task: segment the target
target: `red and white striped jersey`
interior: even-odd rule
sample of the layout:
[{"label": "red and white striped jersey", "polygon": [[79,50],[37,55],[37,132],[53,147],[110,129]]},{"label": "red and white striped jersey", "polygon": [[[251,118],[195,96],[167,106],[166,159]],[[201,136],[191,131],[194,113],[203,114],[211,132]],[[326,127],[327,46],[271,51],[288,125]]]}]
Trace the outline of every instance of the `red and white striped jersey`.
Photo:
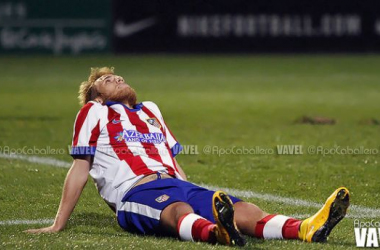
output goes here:
[{"label": "red and white striped jersey", "polygon": [[74,126],[74,130],[71,154],[74,158],[85,155],[92,155],[94,158],[90,173],[95,182],[100,195],[110,205],[117,209],[125,193],[132,188],[134,184],[146,175],[152,174],[157,172],[166,173],[174,177],[182,179],[174,162],[174,157],[183,149],[170,131],[165,122],[157,105],[152,102],[145,102],[135,105],[134,109],[131,109],[121,103],[109,102],[104,105],[91,101],[81,108],[77,116]]}]

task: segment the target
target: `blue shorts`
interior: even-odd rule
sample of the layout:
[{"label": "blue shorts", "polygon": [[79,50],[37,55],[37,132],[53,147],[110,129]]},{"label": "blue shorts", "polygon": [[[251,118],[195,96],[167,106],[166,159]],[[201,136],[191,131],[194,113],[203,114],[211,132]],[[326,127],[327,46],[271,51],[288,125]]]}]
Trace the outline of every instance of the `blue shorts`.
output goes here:
[{"label": "blue shorts", "polygon": [[[215,223],[212,212],[212,197],[215,192],[201,187],[197,186],[192,183],[172,178],[174,179],[158,179],[136,187],[130,190],[122,199],[123,207],[117,211],[117,219],[119,224],[123,229],[133,233],[146,234],[150,235],[154,234],[156,235],[160,234],[159,225],[161,212],[169,205],[175,202],[184,202],[190,205],[193,209],[195,214],[197,214],[214,223]],[[230,197],[233,203],[235,203],[242,200],[235,197],[231,196]]]}]

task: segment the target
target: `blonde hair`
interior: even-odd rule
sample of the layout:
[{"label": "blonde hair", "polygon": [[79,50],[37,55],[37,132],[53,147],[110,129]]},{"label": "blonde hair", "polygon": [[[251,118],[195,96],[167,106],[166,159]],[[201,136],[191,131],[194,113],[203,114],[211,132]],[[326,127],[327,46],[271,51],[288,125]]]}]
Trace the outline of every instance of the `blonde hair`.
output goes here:
[{"label": "blonde hair", "polygon": [[87,81],[82,82],[79,88],[79,95],[78,97],[80,105],[83,106],[88,102],[95,99],[96,98],[98,94],[95,88],[93,87],[96,80],[102,76],[108,74],[114,74],[114,67],[103,67],[99,68],[91,68],[91,72],[89,76]]}]

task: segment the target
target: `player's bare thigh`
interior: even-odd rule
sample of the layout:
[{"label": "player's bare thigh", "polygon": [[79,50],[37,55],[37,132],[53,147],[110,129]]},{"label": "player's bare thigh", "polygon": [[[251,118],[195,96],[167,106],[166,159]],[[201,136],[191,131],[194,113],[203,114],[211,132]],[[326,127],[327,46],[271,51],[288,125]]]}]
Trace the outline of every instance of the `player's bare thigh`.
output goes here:
[{"label": "player's bare thigh", "polygon": [[241,232],[242,233],[246,235],[254,236],[255,229],[256,227],[256,223],[266,216],[269,215],[254,204],[242,201],[240,201],[234,204],[235,212],[235,220],[238,228]]},{"label": "player's bare thigh", "polygon": [[191,206],[188,204],[184,202],[176,202],[169,205],[162,211],[160,219],[160,225],[162,229],[166,231],[170,234],[174,236],[178,236],[177,229],[177,225],[180,218],[182,216],[189,213],[193,213],[194,212]]}]

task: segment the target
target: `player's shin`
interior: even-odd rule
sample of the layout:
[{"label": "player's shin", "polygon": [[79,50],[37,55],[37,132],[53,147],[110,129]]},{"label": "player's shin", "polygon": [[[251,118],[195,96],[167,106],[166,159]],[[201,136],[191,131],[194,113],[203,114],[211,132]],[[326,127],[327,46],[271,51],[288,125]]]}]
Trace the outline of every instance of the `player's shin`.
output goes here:
[{"label": "player's shin", "polygon": [[272,239],[299,239],[298,233],[302,221],[298,220],[282,215],[269,215],[257,222],[255,231],[255,235],[257,238]]},{"label": "player's shin", "polygon": [[179,236],[181,240],[190,241],[200,241],[204,242],[215,243],[216,241],[215,235],[213,231],[215,227],[213,223],[200,216],[193,213],[189,213],[182,216],[179,220],[177,225],[177,229]]}]

